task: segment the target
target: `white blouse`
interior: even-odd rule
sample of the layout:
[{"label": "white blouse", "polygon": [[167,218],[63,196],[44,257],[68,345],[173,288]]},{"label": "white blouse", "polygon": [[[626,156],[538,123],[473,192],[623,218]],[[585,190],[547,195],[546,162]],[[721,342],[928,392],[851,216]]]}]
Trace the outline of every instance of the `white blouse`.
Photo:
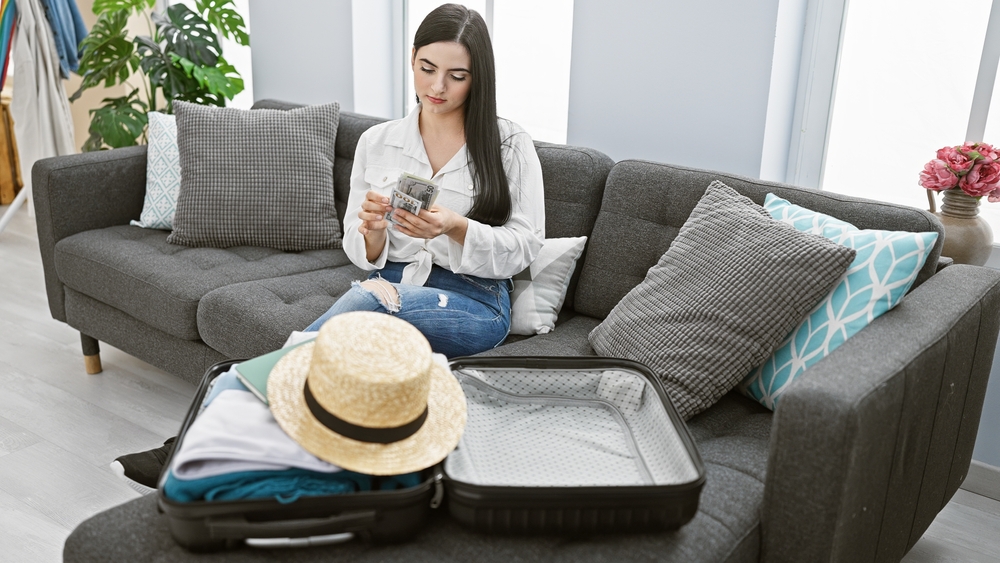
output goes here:
[{"label": "white blouse", "polygon": [[418,125],[420,105],[406,117],[374,126],[362,134],[358,143],[351,178],[351,189],[344,221],[343,248],[354,264],[365,270],[381,269],[387,261],[410,263],[403,269],[402,283],[424,285],[434,263],[457,273],[492,279],[507,279],[526,268],[536,256],[544,241],[544,198],[541,167],[530,136],[519,126],[507,120],[499,119],[503,163],[509,183],[512,203],[511,217],[503,226],[495,227],[469,219],[464,246],[443,235],[428,240],[408,237],[389,224],[387,242],[380,256],[373,263],[367,260],[364,238],[358,230],[361,223],[358,214],[368,191],[373,190],[389,198],[401,173],[405,172],[434,181],[440,189],[436,204],[450,209],[464,216],[471,210],[475,190],[465,145],[433,176]]}]

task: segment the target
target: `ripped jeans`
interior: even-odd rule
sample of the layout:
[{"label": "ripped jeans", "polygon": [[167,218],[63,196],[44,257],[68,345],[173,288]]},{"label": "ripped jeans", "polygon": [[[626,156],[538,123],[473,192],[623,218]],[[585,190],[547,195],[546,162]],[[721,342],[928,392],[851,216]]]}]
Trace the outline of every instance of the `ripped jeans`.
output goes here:
[{"label": "ripped jeans", "polygon": [[454,273],[435,264],[424,286],[400,284],[404,263],[387,262],[385,267],[369,275],[369,280],[380,278],[391,283],[398,293],[398,300],[387,307],[382,300],[389,297],[362,286],[360,282],[354,282],[350,290],[340,297],[330,309],[308,327],[305,331],[317,331],[326,320],[338,314],[351,311],[375,311],[394,315],[413,324],[428,340],[433,350],[450,358],[478,353],[495,347],[504,341],[509,331],[511,311],[510,296],[512,285],[511,280],[495,280]]}]

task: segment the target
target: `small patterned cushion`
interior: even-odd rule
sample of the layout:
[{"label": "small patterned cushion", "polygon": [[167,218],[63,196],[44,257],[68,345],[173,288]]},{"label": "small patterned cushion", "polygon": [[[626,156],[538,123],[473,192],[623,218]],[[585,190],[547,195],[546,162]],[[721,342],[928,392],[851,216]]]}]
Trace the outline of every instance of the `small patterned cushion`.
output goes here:
[{"label": "small patterned cushion", "polygon": [[143,207],[139,221],[131,221],[132,225],[147,228],[172,230],[181,178],[181,171],[177,143],[175,116],[156,112],[148,112],[147,178],[146,191]]},{"label": "small patterned cushion", "polygon": [[770,357],[741,382],[739,389],[743,394],[756,400],[769,409],[775,409],[782,394],[807,368],[827,355],[875,319],[898,304],[912,285],[937,240],[937,233],[925,233],[861,230],[838,219],[797,206],[772,194],[767,194],[764,207],[773,217],[802,231],[821,235],[857,251],[856,258],[834,288],[784,340]]},{"label": "small patterned cushion", "polygon": [[584,249],[587,236],[567,238],[546,239],[538,255],[526,269],[513,277],[514,290],[511,296],[512,315],[510,333],[519,335],[546,334],[554,328],[556,319],[563,304],[576,264]]},{"label": "small patterned cushion", "polygon": [[293,251],[341,247],[341,234],[334,201],[334,146],[339,120],[339,103],[298,108],[286,111],[265,109],[249,110],[205,106],[175,101],[178,146],[181,169],[181,182],[173,231],[166,241],[173,244],[223,248],[246,245]]},{"label": "small patterned cushion", "polygon": [[854,258],[855,252],[821,237],[800,232],[773,219],[760,206],[721,183],[713,181],[661,259],[590,334],[590,342],[597,354],[635,360],[646,364],[662,379],[668,394],[684,420],[704,410],[736,386],[749,371],[766,359],[780,342],[833,286]]}]

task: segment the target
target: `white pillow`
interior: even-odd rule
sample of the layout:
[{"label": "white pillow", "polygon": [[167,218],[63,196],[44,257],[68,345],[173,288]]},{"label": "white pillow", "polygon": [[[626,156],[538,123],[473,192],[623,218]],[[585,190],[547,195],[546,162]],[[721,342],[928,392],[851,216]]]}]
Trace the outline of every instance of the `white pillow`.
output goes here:
[{"label": "white pillow", "polygon": [[143,208],[139,221],[131,221],[132,225],[147,228],[172,230],[181,178],[181,170],[178,150],[175,116],[156,112],[148,112],[147,182]]},{"label": "white pillow", "polygon": [[520,335],[544,334],[549,332],[554,328],[556,319],[564,302],[575,266],[584,249],[587,237],[581,237],[546,239],[538,255],[526,269],[512,278],[514,287],[511,297],[512,315],[510,333]]}]

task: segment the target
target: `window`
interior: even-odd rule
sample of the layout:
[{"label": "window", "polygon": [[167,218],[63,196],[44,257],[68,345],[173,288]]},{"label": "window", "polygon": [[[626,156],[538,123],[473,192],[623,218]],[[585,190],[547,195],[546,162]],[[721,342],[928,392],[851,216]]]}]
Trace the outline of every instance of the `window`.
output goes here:
[{"label": "window", "polygon": [[[822,184],[826,190],[924,208],[928,207],[926,191],[917,184],[919,173],[939,148],[965,142],[992,0],[952,0],[944,10],[939,0],[888,0],[880,2],[851,2],[847,11]],[[1000,102],[994,103],[983,141],[1000,145]],[[1000,205],[982,202],[980,212],[990,222],[995,234],[1000,236]]]},{"label": "window", "polygon": [[[470,0],[463,4],[480,13],[490,26],[497,71],[497,96],[498,114],[522,125],[534,139],[565,144],[568,119],[570,64],[572,39],[573,0],[547,0],[543,2],[527,0],[505,0],[498,2],[483,0]],[[407,112],[415,106],[412,69],[409,63],[414,33],[426,14],[439,5],[440,0],[409,0],[407,4],[405,38],[405,100]]]}]

